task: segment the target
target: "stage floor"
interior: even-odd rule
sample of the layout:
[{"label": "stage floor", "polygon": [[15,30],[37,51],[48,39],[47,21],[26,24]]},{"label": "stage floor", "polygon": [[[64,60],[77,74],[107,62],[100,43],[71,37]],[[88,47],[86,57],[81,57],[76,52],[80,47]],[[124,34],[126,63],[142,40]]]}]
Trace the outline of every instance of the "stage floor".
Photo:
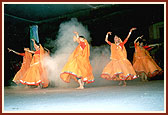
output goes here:
[{"label": "stage floor", "polygon": [[4,87],[4,105],[3,112],[150,112],[164,112],[164,80],[153,80],[148,82],[134,81],[129,83],[127,87],[117,86],[116,84],[105,86],[100,86],[94,87],[89,85],[88,84],[84,90],[78,90],[73,87],[65,88],[47,88],[43,89],[25,88],[16,86]]}]

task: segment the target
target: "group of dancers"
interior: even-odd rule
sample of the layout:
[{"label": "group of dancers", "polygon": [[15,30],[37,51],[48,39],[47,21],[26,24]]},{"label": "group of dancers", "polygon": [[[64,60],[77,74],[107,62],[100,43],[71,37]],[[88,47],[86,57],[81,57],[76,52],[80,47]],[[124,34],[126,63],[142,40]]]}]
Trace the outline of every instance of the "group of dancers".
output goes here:
[{"label": "group of dancers", "polygon": [[[107,32],[107,34],[105,38],[105,40],[111,47],[111,54],[110,58],[111,60],[104,68],[102,72],[101,77],[108,80],[120,81],[119,84],[120,85],[126,86],[126,80],[132,80],[138,78],[139,76],[143,76],[142,80],[147,82],[147,77],[153,77],[163,72],[161,68],[157,65],[143,45],[143,42],[140,42],[140,40],[143,36],[138,37],[134,42],[135,48],[135,52],[133,58],[133,63],[130,62],[127,58],[127,53],[126,49],[124,45],[128,40],[132,32],[133,31],[137,29],[135,28],[131,28],[128,35],[123,42],[116,34],[114,37],[114,44],[109,41],[108,42],[108,37],[113,33],[111,32]],[[79,44],[69,57],[67,62],[64,66],[60,74],[60,78],[65,82],[69,83],[70,79],[74,79],[79,85],[80,86],[76,89],[84,89],[85,83],[92,83],[96,80],[94,80],[94,76],[92,72],[92,66],[91,66],[89,58],[90,54],[90,46],[85,37],[83,36],[79,36],[78,32],[74,32],[73,40]],[[36,86],[40,88],[48,87],[49,82],[48,77],[47,70],[44,65],[44,61],[45,56],[49,56],[49,51],[42,47],[42,45],[36,43],[35,39],[31,39],[33,40],[36,51],[32,51],[27,48],[24,48],[25,53],[19,53],[13,50],[8,48],[8,50],[13,52],[24,57],[23,62],[21,68],[16,74],[13,80],[17,84],[21,83],[25,85],[32,85]]]}]

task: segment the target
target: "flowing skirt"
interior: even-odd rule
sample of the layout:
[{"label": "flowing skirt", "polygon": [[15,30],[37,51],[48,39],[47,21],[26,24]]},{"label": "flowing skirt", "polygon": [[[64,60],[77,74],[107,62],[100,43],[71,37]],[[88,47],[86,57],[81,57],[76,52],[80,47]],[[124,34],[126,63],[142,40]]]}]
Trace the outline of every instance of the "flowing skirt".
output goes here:
[{"label": "flowing skirt", "polygon": [[74,79],[76,81],[81,78],[83,82],[90,83],[94,82],[94,77],[92,73],[92,69],[89,59],[88,60],[84,59],[82,59],[84,58],[80,55],[76,57],[71,60],[68,61],[65,65],[62,71],[60,76],[62,80],[68,83],[70,82],[70,79]]},{"label": "flowing skirt", "polygon": [[148,76],[146,77],[153,77],[162,72],[162,69],[158,66],[154,60],[147,57],[137,57],[135,63],[133,65],[134,68],[137,73],[144,73]]},{"label": "flowing skirt", "polygon": [[22,69],[20,69],[16,74],[13,79],[13,80],[16,84],[20,83],[20,80],[23,76],[26,71]]},{"label": "flowing skirt", "polygon": [[41,71],[39,62],[37,62],[31,65],[30,66],[30,67],[26,72],[20,81],[22,84],[31,85],[36,85],[36,86],[40,84],[42,82],[41,77]]},{"label": "flowing skirt", "polygon": [[29,61],[27,62],[23,62],[21,68],[20,69],[16,74],[13,79],[13,81],[17,84],[19,84],[21,79],[24,75],[30,66],[30,62]]},{"label": "flowing skirt", "polygon": [[102,78],[109,80],[132,80],[136,78],[137,78],[135,71],[133,68],[132,64],[130,63],[128,59],[119,60],[115,59],[112,59],[105,67],[101,75]]}]

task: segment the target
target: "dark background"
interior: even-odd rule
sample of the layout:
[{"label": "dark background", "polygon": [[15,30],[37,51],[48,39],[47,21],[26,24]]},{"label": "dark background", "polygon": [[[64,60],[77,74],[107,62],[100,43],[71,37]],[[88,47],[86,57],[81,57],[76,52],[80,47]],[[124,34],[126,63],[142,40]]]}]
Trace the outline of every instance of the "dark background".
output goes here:
[{"label": "dark background", "polygon": [[[13,78],[19,68],[15,67],[20,62],[22,62],[22,56],[19,56],[12,53],[8,53],[7,47],[16,50],[14,51],[23,52],[23,47],[29,47],[30,37],[30,33],[29,26],[34,25],[34,24],[38,25],[38,30],[40,42],[42,45],[46,42],[46,38],[51,38],[49,39],[55,40],[58,33],[59,27],[60,24],[65,21],[69,21],[72,18],[77,18],[79,22],[87,26],[90,33],[92,39],[91,44],[93,46],[98,46],[106,44],[104,40],[105,36],[108,31],[112,31],[114,35],[115,34],[122,38],[123,41],[128,34],[129,30],[133,27],[137,28],[136,32],[133,32],[128,42],[125,46],[127,50],[129,60],[132,61],[133,51],[134,53],[134,48],[130,48],[133,44],[135,38],[143,34],[148,44],[159,43],[164,43],[164,29],[160,29],[160,38],[156,39],[149,38],[149,27],[154,24],[160,22],[164,21],[164,4],[65,4],[5,4],[4,7],[4,57],[5,55],[4,61],[5,77],[4,75],[5,85],[11,85]],[[156,49],[155,56],[157,62],[159,62],[159,66],[163,69],[164,61],[164,45]],[[53,52],[54,54],[53,46],[47,47],[51,52],[51,56]],[[163,76],[159,78],[159,79],[163,79]]]}]

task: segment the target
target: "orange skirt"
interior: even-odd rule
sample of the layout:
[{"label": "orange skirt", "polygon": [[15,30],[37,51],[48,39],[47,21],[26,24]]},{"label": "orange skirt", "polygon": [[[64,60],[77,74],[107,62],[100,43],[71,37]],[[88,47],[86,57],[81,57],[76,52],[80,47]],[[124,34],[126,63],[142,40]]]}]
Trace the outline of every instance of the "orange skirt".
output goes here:
[{"label": "orange skirt", "polygon": [[146,56],[144,57],[137,57],[135,63],[133,65],[134,68],[137,73],[143,73],[144,72],[147,76],[148,77],[153,77],[162,72],[161,68],[155,63],[154,64],[154,60],[149,58]]},{"label": "orange skirt", "polygon": [[40,74],[41,70],[40,72],[40,66],[39,62],[37,62],[31,65],[30,66],[30,67],[26,72],[20,81],[22,84],[31,85],[38,85],[42,82],[41,77],[41,72]]},{"label": "orange skirt", "polygon": [[22,65],[20,69],[16,74],[13,79],[13,80],[16,84],[20,83],[20,80],[26,72],[30,66],[30,65],[32,58],[32,54],[28,52],[25,52],[25,56],[23,57],[23,61]]},{"label": "orange skirt", "polygon": [[82,79],[83,82],[90,83],[94,82],[94,77],[92,73],[92,68],[90,63],[89,60],[84,60],[82,56],[80,55],[75,58],[72,58],[74,59],[68,61],[64,67],[62,71],[60,76],[62,80],[68,83],[70,82],[70,79],[74,79],[77,82],[78,79]]},{"label": "orange skirt", "polygon": [[23,61],[23,63],[20,70],[17,72],[13,79],[13,80],[16,84],[20,83],[21,78],[22,78],[30,66],[30,63],[26,62],[28,63],[24,63]]},{"label": "orange skirt", "polygon": [[132,80],[136,78],[137,78],[136,74],[133,68],[131,63],[130,63],[128,59],[119,60],[115,59],[112,59],[105,67],[101,75],[102,78],[109,80]]},{"label": "orange skirt", "polygon": [[13,82],[17,83],[16,84],[20,83],[20,80],[23,76],[26,71],[23,71],[21,68],[16,74],[13,79]]}]

